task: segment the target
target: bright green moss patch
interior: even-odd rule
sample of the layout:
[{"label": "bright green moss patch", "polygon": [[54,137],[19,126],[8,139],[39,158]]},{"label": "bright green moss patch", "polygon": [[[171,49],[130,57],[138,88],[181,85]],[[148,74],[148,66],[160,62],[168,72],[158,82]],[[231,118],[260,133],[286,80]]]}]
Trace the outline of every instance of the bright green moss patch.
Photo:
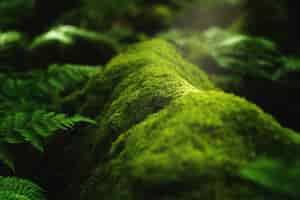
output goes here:
[{"label": "bright green moss patch", "polygon": [[[184,61],[179,54],[175,51],[173,46],[162,40],[154,40],[132,46],[115,58],[103,68],[102,72],[92,79],[83,90],[77,92],[66,98],[65,107],[70,106],[74,112],[78,112],[85,116],[90,116],[97,117],[98,127],[91,130],[83,130],[79,132],[84,132],[80,138],[79,145],[71,148],[76,149],[85,149],[75,156],[78,167],[74,167],[75,173],[88,175],[90,171],[84,170],[87,164],[93,165],[100,160],[105,160],[112,143],[118,136],[136,124],[141,122],[154,113],[158,112],[170,103],[174,99],[192,91],[214,89],[213,85],[208,79],[206,75],[195,66]],[[81,162],[82,160],[77,158],[83,158],[86,162]],[[188,80],[184,77],[189,77]]]},{"label": "bright green moss patch", "polygon": [[[97,199],[96,196],[101,196],[105,199],[153,199],[213,199],[211,198],[234,200],[263,198],[265,191],[238,178],[238,171],[259,156],[283,157],[288,158],[297,154],[295,146],[300,144],[300,138],[293,132],[283,128],[268,115],[264,113],[254,105],[240,98],[220,92],[212,91],[190,91],[182,97],[178,97],[158,113],[152,115],[123,134],[113,143],[110,153],[111,162],[101,165],[82,192],[82,199]],[[275,197],[271,192],[267,194],[275,199],[281,199]],[[240,188],[248,188],[249,192],[238,189]]]},{"label": "bright green moss patch", "polygon": [[[90,108],[98,104],[99,107],[106,103],[109,105],[116,105],[118,101],[120,105],[116,106],[119,109],[129,101],[148,95],[153,99],[155,97],[160,98],[163,96],[169,96],[169,97],[183,93],[189,90],[190,84],[195,88],[203,89],[205,90],[214,88],[213,84],[208,79],[205,73],[200,70],[195,66],[185,61],[176,51],[173,46],[162,40],[153,40],[132,46],[129,49],[113,59],[104,69],[102,74],[90,82],[86,89],[85,93],[87,93],[87,100],[81,108],[81,112],[89,112]],[[154,107],[150,103],[149,107]]]},{"label": "bright green moss patch", "polygon": [[197,90],[197,88],[205,90],[215,88],[208,79],[206,75],[195,66],[184,61],[171,45],[161,40],[153,40],[133,46],[127,51],[113,59],[104,69],[102,74],[95,80],[91,82],[87,89],[88,96],[80,110],[81,114],[89,115],[95,113],[99,114],[99,130],[96,132],[102,134],[94,134],[93,141],[99,154],[99,159],[107,149],[114,138],[118,137],[121,133],[137,123],[142,121],[150,114],[157,112],[168,104],[172,100],[177,97],[181,96],[190,91]]}]

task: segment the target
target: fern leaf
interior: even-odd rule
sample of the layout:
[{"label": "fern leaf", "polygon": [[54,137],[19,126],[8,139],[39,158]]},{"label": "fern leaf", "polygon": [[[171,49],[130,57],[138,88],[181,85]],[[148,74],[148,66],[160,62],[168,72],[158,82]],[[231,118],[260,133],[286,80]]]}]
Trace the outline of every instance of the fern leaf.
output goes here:
[{"label": "fern leaf", "polygon": [[29,129],[30,130],[26,129],[17,129],[16,131],[24,138],[23,143],[25,143],[27,142],[31,144],[38,150],[41,152],[45,151],[44,150],[43,140],[42,137],[41,137],[37,134],[36,134]]},{"label": "fern leaf", "polygon": [[260,158],[250,164],[240,171],[240,174],[244,179],[249,180],[259,185],[263,186],[272,190],[276,192],[284,193],[296,198],[299,199],[300,195],[299,189],[300,179],[300,161],[288,162],[281,160],[275,160],[267,158]]},{"label": "fern leaf", "polygon": [[33,112],[18,112],[9,114],[1,119],[0,126],[0,141],[13,144],[18,143],[29,143],[33,145],[37,149],[42,152],[44,148],[43,149],[43,145],[50,136],[56,135],[58,130],[67,130],[73,128],[77,124],[82,122],[83,123],[95,124],[95,121],[85,117],[78,115],[76,115],[69,117],[62,113],[49,112],[45,110],[37,110]]},{"label": "fern leaf", "polygon": [[36,70],[25,73],[0,73],[0,135],[0,161],[11,168],[13,168],[13,161],[4,145],[11,144],[15,144],[26,143],[30,144],[40,152],[44,152],[44,145],[50,137],[72,128],[79,123],[95,124],[94,120],[78,115],[72,116],[68,116],[62,113],[58,113],[49,111],[54,109],[59,98],[79,88],[93,76],[101,70],[101,68],[72,65],[51,65],[48,70]]},{"label": "fern leaf", "polygon": [[[101,68],[97,67],[93,67],[73,65],[51,65],[48,70],[36,70],[32,72],[26,73],[0,73],[0,101],[4,103],[1,107],[6,110],[12,109],[13,106],[20,103],[20,101],[27,102],[29,103],[24,105],[32,106],[36,109],[50,104],[60,96],[73,91],[81,87],[94,75],[101,71]],[[35,104],[28,104],[31,102],[35,102]]]},{"label": "fern leaf", "polygon": [[1,177],[0,175],[0,199],[3,200],[46,200],[45,193],[45,191],[37,185],[32,182],[28,180],[18,178],[14,177]]}]

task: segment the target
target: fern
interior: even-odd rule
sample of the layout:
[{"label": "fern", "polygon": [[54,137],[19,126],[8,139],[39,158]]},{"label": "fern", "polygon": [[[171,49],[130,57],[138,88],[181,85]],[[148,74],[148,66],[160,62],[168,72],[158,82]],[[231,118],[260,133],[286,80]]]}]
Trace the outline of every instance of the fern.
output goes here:
[{"label": "fern", "polygon": [[0,83],[1,81],[0,91],[0,161],[14,171],[13,155],[11,155],[8,146],[24,143],[28,143],[41,152],[43,152],[45,144],[49,138],[65,130],[73,128],[77,123],[83,123],[94,124],[94,120],[78,115],[68,116],[57,109],[59,106],[59,99],[68,94],[83,87],[84,83],[88,81],[91,77],[99,72],[100,68],[92,67],[68,65],[52,65],[46,70],[37,70],[25,73],[0,73]]},{"label": "fern", "polygon": [[175,43],[179,47],[180,47],[187,58],[194,62],[207,65],[207,60],[211,63],[215,63],[218,68],[244,76],[248,76],[270,80],[278,80],[283,74],[285,67],[283,57],[280,52],[275,43],[266,39],[223,30],[218,28],[211,28],[204,32],[187,32],[175,30],[160,35],[158,36]]},{"label": "fern", "polygon": [[68,117],[64,114],[60,113],[56,113],[43,110],[36,110],[31,113],[23,112],[13,112],[8,114],[2,118],[0,118],[0,148],[1,152],[0,155],[0,159],[8,166],[12,169],[14,169],[13,161],[5,144],[13,144],[28,143],[32,145],[38,150],[42,153],[44,150],[44,145],[49,137],[53,136],[59,133],[58,130],[66,130],[72,128],[77,124],[82,122],[87,123],[94,124],[95,122],[88,118],[79,115],[75,115],[71,117]]},{"label": "fern", "polygon": [[61,95],[66,94],[78,89],[94,75],[98,73],[102,69],[95,67],[80,66],[74,65],[51,65],[47,71],[37,70],[26,74],[12,73],[0,73],[0,79],[1,83],[0,90],[0,102],[7,102],[1,105],[0,106],[0,110],[4,105],[8,106],[8,110],[17,103],[23,106],[26,101],[26,106],[28,106],[28,103],[34,103],[41,106],[46,105],[53,103],[59,99]]},{"label": "fern", "polygon": [[70,92],[81,87],[84,82],[88,81],[91,77],[96,75],[97,74],[101,71],[101,67],[92,67],[76,65],[67,65],[69,64],[61,66],[59,65],[54,65],[50,66],[46,76],[49,78],[46,82],[45,86],[46,88],[50,88],[55,91],[56,91],[57,94],[61,94],[63,92]]},{"label": "fern", "polygon": [[14,177],[1,177],[0,175],[0,199],[3,200],[46,200],[45,191],[37,185],[32,182],[28,180],[18,178]]}]

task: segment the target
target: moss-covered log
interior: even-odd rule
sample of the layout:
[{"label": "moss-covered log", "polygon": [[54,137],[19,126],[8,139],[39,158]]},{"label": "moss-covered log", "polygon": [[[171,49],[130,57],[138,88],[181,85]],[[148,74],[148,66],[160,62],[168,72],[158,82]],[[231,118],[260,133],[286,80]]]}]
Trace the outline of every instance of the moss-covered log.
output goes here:
[{"label": "moss-covered log", "polygon": [[67,152],[71,159],[73,153],[72,169],[69,173],[76,174],[65,193],[75,199],[78,198],[78,184],[84,180],[93,172],[82,187],[80,200],[113,199],[197,199],[225,199],[232,200],[245,199],[254,200],[263,198],[267,195],[273,199],[281,199],[285,197],[273,193],[239,177],[239,170],[260,156],[289,159],[294,157],[298,152],[297,147],[300,141],[299,136],[293,131],[283,128],[270,116],[253,104],[233,95],[227,94],[215,88],[204,73],[195,66],[186,62],[176,52],[172,46],[162,40],[153,40],[130,47],[127,51],[112,60],[98,77],[90,82],[86,88],[69,99],[69,103],[78,101],[85,102],[78,111],[90,115],[97,115],[99,128],[88,129],[74,141],[72,149],[79,149]]}]

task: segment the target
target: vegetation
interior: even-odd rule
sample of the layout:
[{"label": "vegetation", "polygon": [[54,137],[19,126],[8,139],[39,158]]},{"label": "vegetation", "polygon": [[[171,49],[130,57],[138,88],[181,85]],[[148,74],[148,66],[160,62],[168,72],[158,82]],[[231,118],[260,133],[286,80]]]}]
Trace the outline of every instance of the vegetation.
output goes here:
[{"label": "vegetation", "polygon": [[[273,199],[288,198],[283,195],[278,196],[271,192],[252,185],[250,181],[245,181],[239,177],[238,172],[257,158],[263,155],[271,157],[296,158],[298,153],[296,148],[299,144],[300,138],[294,131],[281,127],[272,117],[266,114],[256,106],[240,98],[215,89],[202,71],[195,66],[187,63],[176,53],[171,45],[159,40],[152,40],[133,46],[127,51],[113,59],[106,67],[96,85],[89,85],[95,91],[111,82],[114,87],[109,89],[113,96],[107,99],[99,120],[100,127],[90,133],[95,147],[90,153],[97,152],[97,168],[84,185],[80,199],[97,199],[101,194],[104,199],[154,199],[213,199],[216,195],[218,199],[260,199],[266,194]],[[100,101],[89,101],[88,105]]]},{"label": "vegetation", "polygon": [[41,200],[52,199],[95,200],[101,198],[105,200],[135,200],[139,199],[176,200],[224,200],[299,199],[299,164],[300,126],[298,122],[300,97],[299,75],[300,65],[297,23],[299,6],[291,0],[284,1],[266,0],[188,0],[184,1],[170,0],[57,0],[0,0],[0,200]]},{"label": "vegetation", "polygon": [[46,72],[42,71],[33,71],[27,74],[9,73],[2,73],[0,77],[2,83],[0,96],[1,102],[0,120],[1,118],[0,128],[1,160],[12,169],[14,169],[13,162],[6,145],[10,144],[29,143],[42,152],[47,138],[55,134],[59,133],[58,130],[62,130],[74,127],[74,125],[80,122],[95,123],[90,119],[79,115],[69,116],[62,113],[55,113],[60,110],[55,109],[57,102],[64,92],[70,92],[76,89],[94,73],[98,70],[97,69],[80,66],[64,66],[52,65]]},{"label": "vegetation", "polygon": [[44,190],[37,185],[28,180],[12,177],[1,177],[0,175],[0,195],[1,199],[14,200],[46,200],[46,196]]}]

